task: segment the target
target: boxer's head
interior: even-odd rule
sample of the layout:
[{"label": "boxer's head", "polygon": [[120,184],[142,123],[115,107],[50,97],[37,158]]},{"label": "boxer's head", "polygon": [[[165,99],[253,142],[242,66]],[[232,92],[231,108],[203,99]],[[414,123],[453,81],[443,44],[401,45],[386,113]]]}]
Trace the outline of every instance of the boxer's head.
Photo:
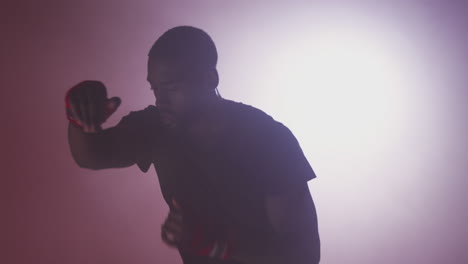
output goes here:
[{"label": "boxer's head", "polygon": [[208,34],[200,29],[188,26],[179,26],[171,29],[164,33],[154,44],[149,52],[148,67],[148,74],[147,79],[150,84],[156,98],[156,105],[160,110],[163,121],[167,124],[173,124],[179,122],[188,118],[200,108],[219,98],[217,90],[218,82],[218,74],[216,69],[217,59],[217,51],[214,43]]}]

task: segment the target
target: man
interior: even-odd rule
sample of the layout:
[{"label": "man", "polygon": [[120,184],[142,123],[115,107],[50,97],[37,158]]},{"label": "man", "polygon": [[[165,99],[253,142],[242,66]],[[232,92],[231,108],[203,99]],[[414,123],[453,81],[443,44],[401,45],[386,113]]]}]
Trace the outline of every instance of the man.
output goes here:
[{"label": "man", "polygon": [[161,230],[162,238],[167,245],[178,249],[185,264],[220,263],[318,263],[320,258],[320,246],[315,208],[306,183],[315,176],[293,134],[284,126],[256,108],[221,98],[218,93],[217,52],[214,43],[204,31],[193,27],[181,26],[169,30],[158,39],[150,50],[148,64],[148,80],[156,99],[156,105],[128,114],[114,127],[102,130],[101,125],[119,107],[120,99],[115,97],[108,100],[105,86],[97,81],[85,81],[70,89],[66,97],[69,126],[69,140],[72,156],[80,167],[92,169],[119,168],[137,165],[144,173],[154,164],[164,198],[171,210]]}]

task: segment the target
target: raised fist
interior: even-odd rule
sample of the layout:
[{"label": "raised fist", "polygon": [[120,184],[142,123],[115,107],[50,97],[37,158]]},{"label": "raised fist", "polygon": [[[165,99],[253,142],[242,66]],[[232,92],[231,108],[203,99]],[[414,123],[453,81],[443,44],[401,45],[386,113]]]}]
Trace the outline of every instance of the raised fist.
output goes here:
[{"label": "raised fist", "polygon": [[101,128],[100,126],[114,113],[121,103],[121,99],[117,97],[107,98],[107,93],[106,88],[102,82],[98,81],[83,81],[74,86],[67,92],[65,100],[66,100],[66,110],[68,119],[75,125],[81,127],[84,132],[91,133],[98,132]]}]

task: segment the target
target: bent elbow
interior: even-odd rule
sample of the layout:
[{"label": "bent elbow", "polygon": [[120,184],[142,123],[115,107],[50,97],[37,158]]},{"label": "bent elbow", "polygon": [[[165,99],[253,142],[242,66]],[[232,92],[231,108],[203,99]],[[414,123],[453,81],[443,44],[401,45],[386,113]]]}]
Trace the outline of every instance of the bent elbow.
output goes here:
[{"label": "bent elbow", "polygon": [[106,168],[96,159],[91,158],[85,159],[81,159],[74,156],[73,158],[75,162],[80,168],[94,170],[100,170]]},{"label": "bent elbow", "polygon": [[94,170],[100,170],[104,168],[102,167],[100,167],[95,164],[85,163],[77,163],[77,164],[80,168]]}]

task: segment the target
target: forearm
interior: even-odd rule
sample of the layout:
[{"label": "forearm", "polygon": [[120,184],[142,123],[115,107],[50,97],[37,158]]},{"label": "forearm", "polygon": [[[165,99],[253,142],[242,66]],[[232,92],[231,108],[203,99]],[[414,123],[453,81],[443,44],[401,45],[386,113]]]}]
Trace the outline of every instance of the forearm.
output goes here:
[{"label": "forearm", "polygon": [[314,264],[319,263],[320,257],[320,243],[312,233],[304,232],[307,238],[279,237],[272,237],[267,241],[262,241],[265,243],[249,243],[247,240],[239,241],[238,246],[232,253],[231,258],[243,264],[285,264],[289,263],[300,264]]},{"label": "forearm", "polygon": [[[298,259],[297,257],[302,255],[298,251],[294,249],[294,244],[292,240],[282,237],[278,234],[259,232],[249,228],[243,229],[236,227],[236,229],[233,228],[216,236],[203,235],[204,238],[202,243],[196,243],[198,246],[194,248],[189,247],[188,253],[203,256],[208,256],[228,260],[232,260],[244,264],[283,264]],[[295,264],[310,263],[296,260]]]},{"label": "forearm", "polygon": [[102,131],[97,133],[86,133],[80,128],[70,123],[68,129],[68,140],[71,153],[75,161],[79,166],[83,168],[98,169],[97,163],[99,163],[98,158],[99,157],[98,150],[102,144],[102,136],[99,135],[102,134]]},{"label": "forearm", "polygon": [[304,187],[302,191],[298,189],[295,195],[280,196],[278,197],[271,196],[266,199],[265,207],[269,218],[261,220],[249,220],[251,221],[247,228],[239,226],[238,229],[243,231],[239,232],[238,248],[233,254],[238,260],[242,260],[246,263],[318,263],[320,256],[320,244],[317,226],[317,217],[315,207],[307,188]]},{"label": "forearm", "polygon": [[246,264],[253,263],[268,263],[272,264],[277,263],[287,263],[284,261],[290,260],[290,255],[292,244],[288,242],[287,238],[279,234],[274,233],[264,234],[255,234],[255,232],[241,235],[242,231],[233,247],[232,258]]}]

